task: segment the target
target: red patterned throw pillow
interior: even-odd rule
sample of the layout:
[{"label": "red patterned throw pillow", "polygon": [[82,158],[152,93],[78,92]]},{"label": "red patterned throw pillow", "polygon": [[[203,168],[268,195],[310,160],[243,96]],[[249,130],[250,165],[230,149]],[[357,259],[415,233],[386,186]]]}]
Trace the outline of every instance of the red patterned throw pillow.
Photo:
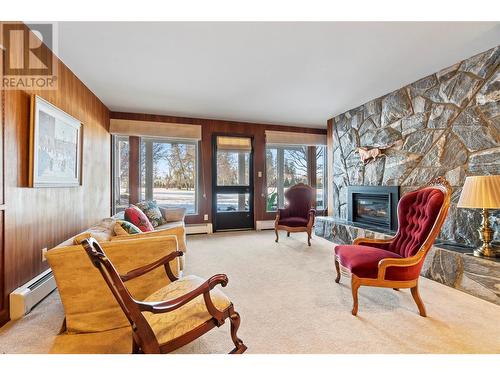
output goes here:
[{"label": "red patterned throw pillow", "polygon": [[126,209],[124,216],[125,220],[133,224],[139,228],[143,232],[147,232],[155,230],[145,214],[137,206],[132,205]]}]

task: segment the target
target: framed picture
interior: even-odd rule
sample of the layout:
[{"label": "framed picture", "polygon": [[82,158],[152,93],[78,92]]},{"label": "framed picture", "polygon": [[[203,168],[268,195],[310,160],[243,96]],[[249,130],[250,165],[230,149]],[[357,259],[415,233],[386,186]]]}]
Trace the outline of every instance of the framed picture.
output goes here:
[{"label": "framed picture", "polygon": [[81,185],[82,136],[82,126],[81,122],[38,96],[33,94],[31,104],[30,163],[30,187],[71,187]]}]

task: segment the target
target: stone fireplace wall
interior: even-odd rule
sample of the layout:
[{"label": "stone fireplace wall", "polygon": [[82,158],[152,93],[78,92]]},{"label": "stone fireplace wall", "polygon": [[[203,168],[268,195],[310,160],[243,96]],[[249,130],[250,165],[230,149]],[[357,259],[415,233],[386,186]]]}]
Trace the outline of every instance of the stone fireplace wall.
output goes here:
[{"label": "stone fireplace wall", "polygon": [[[443,175],[452,184],[454,192],[448,218],[440,235],[440,239],[475,246],[479,243],[478,229],[481,219],[480,210],[459,209],[456,205],[466,176],[477,175],[500,174],[500,46],[467,59],[397,90],[337,116],[333,120],[333,211],[335,217],[346,219],[347,185],[401,185],[401,194],[422,186],[435,176]],[[383,149],[381,157],[364,165],[356,147],[378,148]],[[496,240],[500,239],[500,211],[491,211],[491,217],[496,234]]]}]

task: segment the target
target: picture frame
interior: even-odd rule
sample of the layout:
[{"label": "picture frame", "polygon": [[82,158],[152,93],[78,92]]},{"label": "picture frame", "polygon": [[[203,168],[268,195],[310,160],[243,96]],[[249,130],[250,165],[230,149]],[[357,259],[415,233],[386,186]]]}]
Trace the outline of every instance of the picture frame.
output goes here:
[{"label": "picture frame", "polygon": [[78,120],[39,96],[33,95],[31,99],[30,130],[30,160],[29,183],[31,187],[75,187],[81,185],[82,141],[82,123]]}]

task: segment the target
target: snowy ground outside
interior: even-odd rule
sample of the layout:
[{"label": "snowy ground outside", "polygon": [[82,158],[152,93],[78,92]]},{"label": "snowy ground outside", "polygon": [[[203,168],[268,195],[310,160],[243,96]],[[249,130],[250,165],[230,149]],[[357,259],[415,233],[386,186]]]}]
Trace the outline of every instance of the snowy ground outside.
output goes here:
[{"label": "snowy ground outside", "polygon": [[[168,207],[183,207],[187,209],[187,214],[191,214],[195,213],[195,191],[193,190],[170,189],[162,188],[154,188],[153,193],[153,199],[156,200],[158,205]],[[218,194],[218,212],[231,211],[236,211],[238,208],[238,194]],[[318,201],[322,199],[323,195],[322,189],[317,189],[317,197]],[[126,191],[122,191],[123,201],[128,200],[128,194]],[[246,202],[245,207],[248,211],[248,194],[245,200]],[[268,194],[270,194],[276,190],[274,189],[268,189]],[[141,196],[144,197],[144,188],[141,193]]]}]

